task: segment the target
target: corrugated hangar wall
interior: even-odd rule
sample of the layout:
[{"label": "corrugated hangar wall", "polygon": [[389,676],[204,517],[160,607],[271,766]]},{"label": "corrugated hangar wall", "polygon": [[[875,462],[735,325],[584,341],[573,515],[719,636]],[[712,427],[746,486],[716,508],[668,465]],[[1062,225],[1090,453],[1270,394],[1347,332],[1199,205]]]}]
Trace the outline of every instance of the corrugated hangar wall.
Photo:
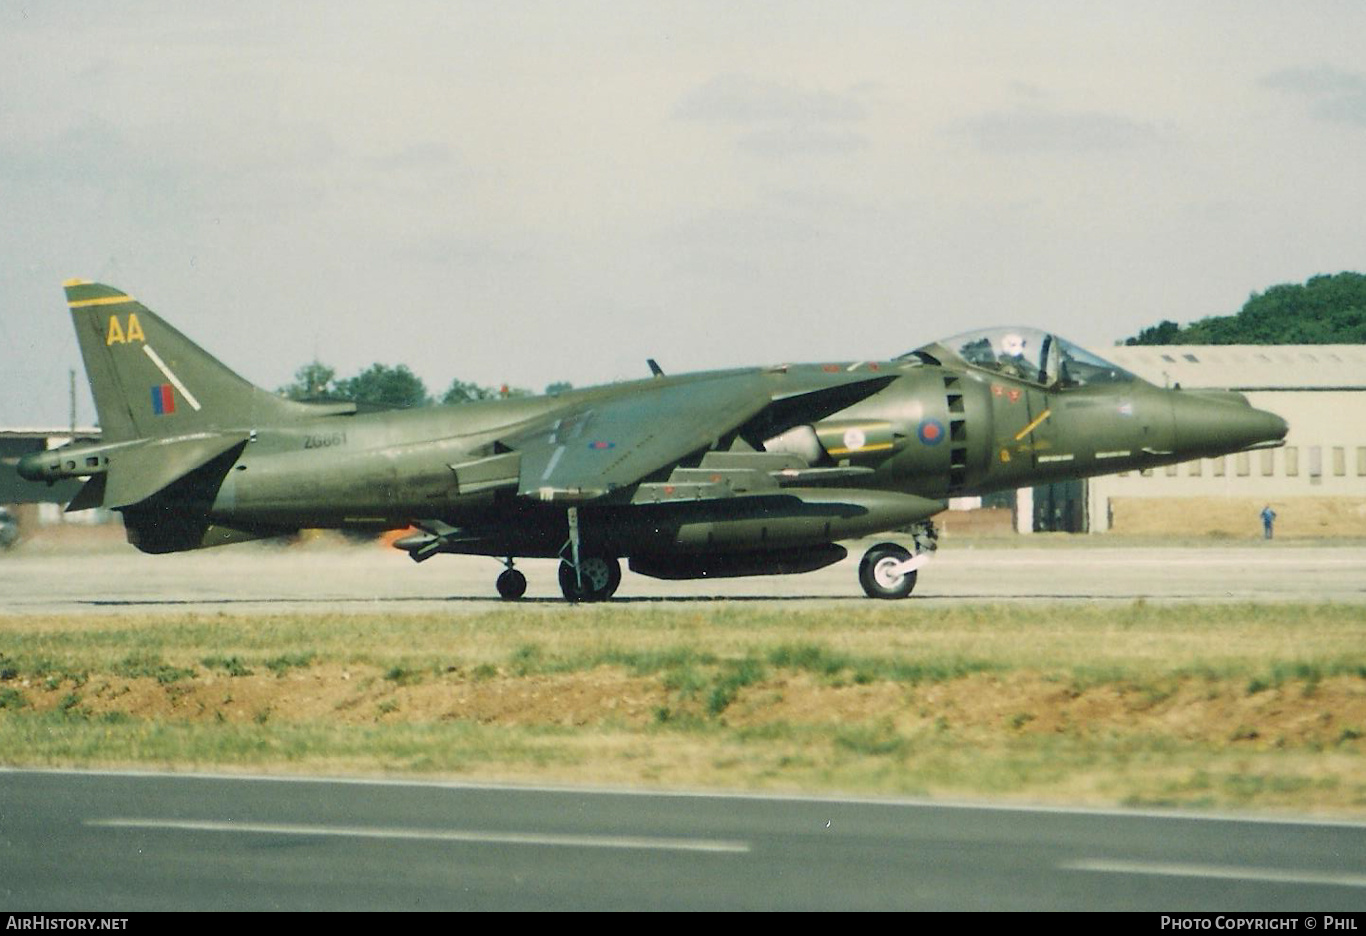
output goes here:
[{"label": "corrugated hangar wall", "polygon": [[1093,478],[1086,484],[1090,530],[1142,534],[1210,534],[1237,537],[1262,536],[1260,511],[1269,504],[1275,512],[1277,536],[1366,536],[1366,346],[1152,346],[1107,348],[1107,358],[1159,386],[1233,389],[1244,393],[1255,407],[1275,412],[1290,423],[1285,447],[1203,459],[1165,468]]}]

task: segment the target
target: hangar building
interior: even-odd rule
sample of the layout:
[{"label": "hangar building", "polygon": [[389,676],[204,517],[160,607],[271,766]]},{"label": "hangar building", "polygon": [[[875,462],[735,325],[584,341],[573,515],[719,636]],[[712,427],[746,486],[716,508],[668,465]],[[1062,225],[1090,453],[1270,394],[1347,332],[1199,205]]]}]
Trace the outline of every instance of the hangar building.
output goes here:
[{"label": "hangar building", "polygon": [[[1230,389],[1244,393],[1253,406],[1279,414],[1290,424],[1284,447],[1188,462],[1163,468],[1098,477],[1082,484],[1084,501],[1071,509],[1084,511],[1084,528],[1099,532],[1261,535],[1257,515],[1267,503],[1278,513],[1277,532],[1292,535],[1366,535],[1366,345],[1229,346],[1126,346],[1106,349],[1103,356],[1156,385],[1199,389]],[[1040,528],[1038,504],[1057,492],[1035,489],[1036,528]]]},{"label": "hangar building", "polygon": [[[61,481],[52,485],[36,484],[20,478],[16,469],[19,459],[29,453],[54,448],[72,441],[98,441],[100,433],[96,428],[85,427],[74,430],[54,428],[12,428],[0,428],[0,506],[18,518],[20,527],[27,527],[36,523],[53,523],[63,521],[62,506],[70,502],[82,485],[80,480]],[[91,511],[81,520],[86,523],[106,519],[107,513],[103,511]]]}]

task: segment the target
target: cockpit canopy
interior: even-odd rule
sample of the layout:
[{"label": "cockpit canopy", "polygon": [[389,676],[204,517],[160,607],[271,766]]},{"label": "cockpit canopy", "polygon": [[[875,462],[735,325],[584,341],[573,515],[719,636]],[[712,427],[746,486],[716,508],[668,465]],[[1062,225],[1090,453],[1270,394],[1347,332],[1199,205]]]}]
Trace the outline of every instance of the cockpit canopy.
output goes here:
[{"label": "cockpit canopy", "polygon": [[938,359],[945,356],[956,357],[973,366],[1051,388],[1061,388],[1132,382],[1137,379],[1133,374],[1057,336],[1034,328],[1016,327],[1001,327],[963,333],[934,343],[902,357],[927,355]]}]

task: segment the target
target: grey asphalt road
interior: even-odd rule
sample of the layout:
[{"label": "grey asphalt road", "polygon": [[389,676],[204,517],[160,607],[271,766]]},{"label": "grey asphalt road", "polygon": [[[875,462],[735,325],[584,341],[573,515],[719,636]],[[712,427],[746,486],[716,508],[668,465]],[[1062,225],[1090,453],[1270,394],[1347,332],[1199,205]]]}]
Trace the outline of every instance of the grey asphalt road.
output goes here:
[{"label": "grey asphalt road", "polygon": [[[84,553],[21,550],[0,556],[0,614],[146,610],[248,611],[294,605],[333,610],[431,611],[485,610],[497,606],[493,583],[502,563],[487,558],[439,556],[417,566],[397,551],[377,545],[346,547],[310,546],[289,548],[248,544],[169,556],[146,556],[130,548]],[[912,601],[941,602],[1006,599],[1093,602],[1147,600],[1236,602],[1313,601],[1366,602],[1366,546],[1229,545],[1153,548],[1090,545],[1079,539],[1078,545],[1063,547],[991,547],[963,541],[947,543],[921,575]],[[864,601],[857,580],[857,561],[869,543],[852,545],[848,560],[806,575],[672,582],[626,573],[616,600],[669,603],[705,601]],[[529,580],[528,601],[560,601],[553,560],[519,561]]]},{"label": "grey asphalt road", "polygon": [[947,910],[1366,911],[1366,825],[893,802],[486,787],[433,784],[0,770],[0,908],[32,910],[465,910],[634,909]]}]

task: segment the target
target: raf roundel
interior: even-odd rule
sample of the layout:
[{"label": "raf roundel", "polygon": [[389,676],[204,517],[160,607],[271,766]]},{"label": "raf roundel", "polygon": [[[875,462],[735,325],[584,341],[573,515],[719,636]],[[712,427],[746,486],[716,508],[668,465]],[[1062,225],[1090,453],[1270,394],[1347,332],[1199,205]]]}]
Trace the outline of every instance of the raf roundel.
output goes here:
[{"label": "raf roundel", "polygon": [[918,429],[918,437],[923,444],[931,446],[939,444],[944,439],[945,431],[942,423],[934,419],[926,419],[921,422]]}]

